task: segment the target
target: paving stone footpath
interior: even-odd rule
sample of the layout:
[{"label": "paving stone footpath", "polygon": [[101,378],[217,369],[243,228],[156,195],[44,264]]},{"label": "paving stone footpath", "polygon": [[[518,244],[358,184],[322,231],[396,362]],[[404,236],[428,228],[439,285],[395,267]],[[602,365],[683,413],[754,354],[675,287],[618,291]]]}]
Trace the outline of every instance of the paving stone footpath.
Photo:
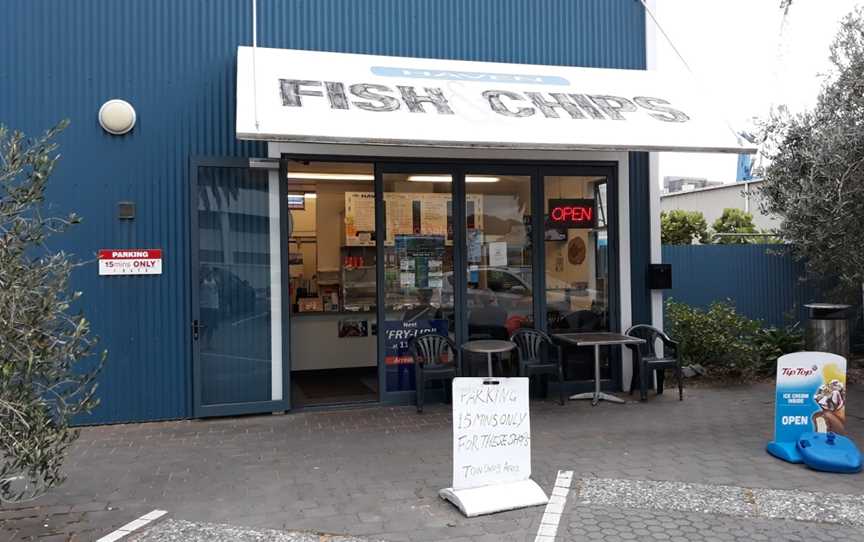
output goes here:
[{"label": "paving stone footpath", "polygon": [[375,542],[370,539],[347,536],[332,536],[307,532],[288,532],[284,531],[253,529],[220,524],[196,523],[186,521],[168,520],[129,539],[129,542]]},{"label": "paving stone footpath", "polygon": [[[429,405],[421,416],[411,407],[378,407],[352,410],[94,427],[83,429],[81,438],[71,449],[66,468],[68,482],[34,503],[0,507],[0,540],[93,540],[154,509],[168,510],[171,518],[140,536],[171,533],[155,529],[213,529],[212,525],[229,525],[261,540],[293,540],[276,536],[344,535],[361,539],[397,541],[446,540],[535,540],[544,509],[539,507],[468,519],[436,495],[451,482],[451,422],[448,405]],[[533,478],[547,491],[553,486],[558,470],[573,470],[574,480],[604,480],[622,484],[664,482],[716,487],[783,490],[846,496],[864,493],[864,475],[831,475],[784,463],[768,456],[763,448],[772,435],[773,387],[760,385],[717,389],[691,388],[680,403],[672,394],[624,404],[571,402],[562,407],[553,402],[532,402]],[[575,483],[563,511],[556,540],[864,540],[863,527],[819,517],[807,521],[662,506],[614,493],[607,500],[589,499]],[[864,445],[864,392],[850,385],[847,412],[851,437]]]}]

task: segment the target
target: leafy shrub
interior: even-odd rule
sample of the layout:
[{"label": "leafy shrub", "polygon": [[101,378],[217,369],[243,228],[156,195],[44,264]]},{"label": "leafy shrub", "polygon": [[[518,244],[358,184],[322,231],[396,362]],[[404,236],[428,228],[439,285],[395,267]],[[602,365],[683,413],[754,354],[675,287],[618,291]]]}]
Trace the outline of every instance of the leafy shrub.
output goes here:
[{"label": "leafy shrub", "polygon": [[762,328],[760,321],[751,320],[736,312],[733,304],[729,301],[712,303],[706,311],[670,299],[667,303],[667,327],[671,336],[680,343],[679,352],[685,365],[698,364],[703,366],[714,375],[747,378],[770,375],[775,371],[777,358],[785,354],[801,350],[803,346],[803,334],[797,323],[779,328],[775,327]]},{"label": "leafy shrub", "polygon": [[715,302],[706,310],[697,308],[670,300],[667,304],[667,328],[672,338],[679,342],[679,353],[685,365],[699,364],[715,375],[744,377],[759,372],[760,355],[753,338],[760,328],[759,323],[737,313],[730,302]]},{"label": "leafy shrub", "polygon": [[[752,214],[746,212],[736,208],[725,208],[721,216],[713,223],[712,228],[715,233],[720,234],[740,234],[757,233]],[[721,244],[744,244],[753,242],[754,237],[738,236],[722,236],[715,236],[714,242]]]},{"label": "leafy shrub", "polygon": [[696,240],[705,243],[709,241],[708,225],[702,213],[698,211],[672,210],[661,212],[661,240],[663,244],[686,245],[692,244]]},{"label": "leafy shrub", "polygon": [[34,499],[63,480],[62,466],[68,448],[78,434],[70,425],[72,418],[97,406],[95,377],[105,358],[91,359],[95,343],[87,319],[71,309],[81,294],[71,289],[69,277],[76,264],[64,253],[52,252],[47,246],[50,235],[65,231],[79,220],[77,216],[52,216],[44,202],[48,181],[58,159],[53,138],[66,126],[65,121],[39,139],[27,139],[18,132],[10,133],[0,125],[0,502]]},{"label": "leafy shrub", "polygon": [[759,352],[762,365],[767,373],[775,368],[777,359],[782,355],[802,350],[804,345],[804,336],[803,332],[797,323],[779,328],[774,327],[758,330],[754,337],[754,342]]}]

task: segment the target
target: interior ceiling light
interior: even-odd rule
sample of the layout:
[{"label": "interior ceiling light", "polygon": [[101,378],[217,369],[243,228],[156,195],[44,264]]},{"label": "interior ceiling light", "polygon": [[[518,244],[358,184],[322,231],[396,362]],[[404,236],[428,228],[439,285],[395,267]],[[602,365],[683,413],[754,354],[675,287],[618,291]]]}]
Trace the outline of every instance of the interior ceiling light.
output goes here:
[{"label": "interior ceiling light", "polygon": [[303,180],[330,180],[353,181],[374,181],[374,175],[370,174],[333,173],[296,172],[288,172],[287,175],[288,179]]},{"label": "interior ceiling light", "polygon": [[[452,182],[452,177],[449,175],[412,175],[407,178],[408,181],[417,182]],[[501,181],[499,177],[487,176],[469,176],[471,175],[465,177],[466,183],[493,183]]]},{"label": "interior ceiling light", "polygon": [[317,197],[317,193],[313,192],[307,192],[303,194],[303,197],[306,199],[316,199]]}]

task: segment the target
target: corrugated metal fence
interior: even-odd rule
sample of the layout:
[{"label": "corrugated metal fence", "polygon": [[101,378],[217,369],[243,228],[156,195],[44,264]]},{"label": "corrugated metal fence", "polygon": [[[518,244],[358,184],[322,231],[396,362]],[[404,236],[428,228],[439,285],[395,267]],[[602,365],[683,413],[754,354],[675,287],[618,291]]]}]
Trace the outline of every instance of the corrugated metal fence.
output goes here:
[{"label": "corrugated metal fence", "polygon": [[731,299],[739,312],[753,319],[758,319],[769,325],[780,326],[791,321],[806,321],[805,303],[820,301],[818,292],[812,284],[803,281],[804,265],[793,258],[789,250],[781,245],[663,245],[662,250],[663,263],[671,264],[673,269],[673,288],[665,292],[665,300],[672,299],[695,306],[706,307],[714,301]]}]

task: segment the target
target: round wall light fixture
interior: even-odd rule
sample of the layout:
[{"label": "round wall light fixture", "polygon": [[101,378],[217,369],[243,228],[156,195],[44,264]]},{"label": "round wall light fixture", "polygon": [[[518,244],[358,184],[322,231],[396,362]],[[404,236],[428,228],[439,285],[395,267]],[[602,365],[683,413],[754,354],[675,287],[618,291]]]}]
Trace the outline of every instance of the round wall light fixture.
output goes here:
[{"label": "round wall light fixture", "polygon": [[127,133],[132,130],[136,122],[136,114],[135,110],[131,104],[124,100],[118,99],[113,99],[104,103],[100,108],[98,114],[99,122],[102,128],[109,133],[115,135],[122,135]]}]

